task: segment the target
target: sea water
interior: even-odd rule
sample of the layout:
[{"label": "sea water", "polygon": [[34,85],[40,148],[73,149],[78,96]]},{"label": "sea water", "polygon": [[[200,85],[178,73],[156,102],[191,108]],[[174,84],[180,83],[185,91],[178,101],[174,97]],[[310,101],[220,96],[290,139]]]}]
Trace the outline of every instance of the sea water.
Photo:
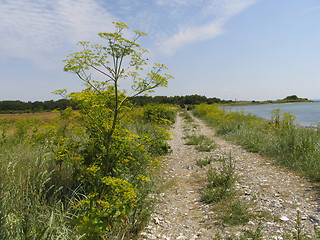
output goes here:
[{"label": "sea water", "polygon": [[296,103],[274,104],[248,105],[246,106],[235,106],[231,107],[231,111],[243,111],[246,113],[250,113],[267,119],[271,119],[272,114],[270,113],[275,109],[281,108],[281,112],[288,112],[296,116],[296,122],[302,126],[311,127],[309,126],[316,127],[320,121],[320,102],[309,102],[307,103]]}]

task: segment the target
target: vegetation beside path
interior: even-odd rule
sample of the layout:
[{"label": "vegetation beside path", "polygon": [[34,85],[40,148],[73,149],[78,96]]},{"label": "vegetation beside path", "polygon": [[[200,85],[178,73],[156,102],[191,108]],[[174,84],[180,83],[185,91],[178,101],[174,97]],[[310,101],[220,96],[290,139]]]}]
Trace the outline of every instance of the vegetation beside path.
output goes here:
[{"label": "vegetation beside path", "polygon": [[0,239],[123,239],[128,239],[134,236],[144,225],[152,211],[152,202],[148,195],[152,190],[155,179],[155,173],[160,166],[159,157],[169,151],[169,147],[165,141],[168,137],[167,127],[170,122],[174,120],[174,111],[168,106],[147,106],[133,110],[124,118],[121,132],[117,133],[113,148],[114,157],[118,160],[111,173],[101,180],[108,186],[102,198],[96,200],[93,191],[100,193],[101,184],[99,174],[100,166],[94,158],[101,155],[101,149],[94,147],[89,135],[76,113],[67,109],[57,114],[52,112],[50,121],[48,121],[50,113],[45,114],[45,119],[37,118],[24,119],[16,115],[15,119],[1,119],[0,125]]},{"label": "vegetation beside path", "polygon": [[[124,37],[129,28],[125,23],[115,23],[115,33],[99,33],[100,37],[105,40],[105,45],[91,44],[85,41],[77,44],[83,49],[68,56],[64,70],[75,74],[84,84],[85,90],[67,95],[65,88],[54,92],[73,101],[79,111],[75,111],[70,107],[61,110],[59,120],[45,123],[38,119],[22,119],[12,122],[7,119],[1,119],[0,156],[0,239],[129,239],[134,237],[147,219],[151,209],[149,195],[154,177],[154,172],[160,164],[157,158],[168,151],[166,126],[174,121],[174,110],[165,106],[146,106],[142,108],[135,108],[128,97],[147,93],[160,86],[167,86],[168,81],[172,76],[163,72],[166,68],[164,64],[157,63],[150,67],[148,73],[144,68],[147,64],[147,59],[142,56],[148,51],[141,48],[137,40],[146,34],[137,30],[132,31],[130,40]],[[128,94],[119,89],[121,81],[130,79],[132,91]],[[101,76],[101,82],[93,78]]]},{"label": "vegetation beside path", "polygon": [[171,153],[163,158],[164,168],[161,177],[164,187],[155,206],[155,210],[148,225],[140,235],[141,239],[272,239],[316,239],[320,236],[317,223],[319,219],[318,206],[318,196],[313,184],[291,171],[271,163],[269,158],[265,158],[258,154],[251,153],[232,143],[216,136],[216,128],[211,128],[202,121],[183,111],[177,119],[172,132],[172,139],[169,143],[172,149]]},{"label": "vegetation beside path", "polygon": [[249,151],[259,153],[274,158],[279,163],[302,174],[313,181],[320,181],[320,150],[319,146],[320,142],[320,129],[312,129],[297,127],[295,120],[295,116],[289,113],[283,112],[279,109],[275,109],[272,113],[272,120],[270,121],[263,119],[253,115],[245,115],[244,112],[233,112],[221,107],[218,105],[210,105],[202,104],[195,107],[193,113],[197,116],[203,119],[209,124],[215,127],[217,134],[242,146]]}]

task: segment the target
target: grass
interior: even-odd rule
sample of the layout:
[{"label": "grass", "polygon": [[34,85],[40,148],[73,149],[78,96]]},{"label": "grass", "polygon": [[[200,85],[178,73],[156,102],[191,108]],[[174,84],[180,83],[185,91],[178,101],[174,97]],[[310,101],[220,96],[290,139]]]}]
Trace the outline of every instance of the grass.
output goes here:
[{"label": "grass", "polygon": [[190,123],[194,122],[194,120],[189,113],[185,110],[183,110],[180,115],[182,116],[182,118],[186,120],[186,122]]},{"label": "grass", "polygon": [[235,165],[230,154],[229,158],[225,158],[220,169],[218,170],[212,167],[208,170],[207,174],[207,178],[208,184],[203,190],[201,196],[202,200],[207,203],[216,203],[228,197],[232,197],[233,193],[233,187],[235,180]]},{"label": "grass", "polygon": [[202,168],[203,167],[209,165],[213,160],[213,158],[212,157],[208,157],[204,159],[196,159],[196,165]]},{"label": "grass", "polygon": [[185,144],[188,145],[195,145],[195,149],[199,151],[203,151],[208,152],[215,148],[216,146],[215,142],[206,136],[204,135],[195,136],[197,135],[191,135],[193,136],[188,136],[186,137],[187,141]]},{"label": "grass", "polygon": [[295,123],[295,117],[289,113],[282,113],[279,109],[272,112],[272,121],[265,120],[253,115],[246,115],[240,112],[230,112],[226,109],[222,109],[217,105],[207,105],[203,104],[198,106],[194,109],[194,114],[203,119],[209,124],[215,127],[218,135],[237,144],[242,146],[249,151],[259,153],[273,158],[277,162],[289,168],[298,172],[313,181],[320,181],[320,129],[313,129],[297,127]]},{"label": "grass", "polygon": [[[0,239],[40,239],[55,238],[60,235],[70,239],[75,233],[69,223],[70,213],[70,207],[68,199],[73,199],[73,195],[76,190],[67,190],[75,183],[71,178],[73,170],[64,165],[62,168],[56,167],[52,161],[53,157],[52,152],[48,147],[41,144],[30,145],[28,140],[23,140],[18,143],[12,144],[9,142],[1,147],[1,163],[0,170],[2,178],[0,193],[1,196],[0,201],[1,208],[0,233]],[[57,181],[56,177],[58,172],[63,181]]]},{"label": "grass", "polygon": [[58,117],[59,117],[59,112],[38,112],[34,113],[28,113],[10,114],[0,114],[0,120],[3,119],[5,119],[11,121],[21,120],[23,118],[28,120],[37,118],[40,119],[45,122],[52,122],[53,119],[51,118]]},{"label": "grass", "polygon": [[220,168],[218,169],[210,167],[207,173],[207,178],[208,184],[204,188],[201,193],[201,200],[208,204],[212,204],[213,211],[217,212],[218,223],[222,225],[234,226],[235,225],[243,225],[247,223],[252,218],[253,214],[250,213],[246,204],[241,203],[234,189],[234,184],[236,180],[235,169],[235,164],[230,153],[229,157],[220,158],[221,164]]},{"label": "grass", "polygon": [[[79,216],[74,207],[80,199],[84,198],[86,191],[77,177],[77,153],[83,151],[83,147],[88,141],[84,129],[72,121],[68,122],[59,118],[59,113],[43,113],[39,114],[13,114],[8,118],[2,114],[0,118],[0,239],[79,239],[81,236],[74,224],[74,220]],[[145,151],[141,157],[149,160],[144,162],[140,160],[139,164],[146,164],[139,167],[139,172],[122,171],[123,178],[136,180],[136,174],[145,174],[148,180],[137,185],[136,190],[137,197],[135,208],[131,210],[126,222],[115,223],[113,227],[109,232],[108,239],[123,239],[124,237],[133,238],[142,227],[147,223],[152,210],[153,199],[149,197],[153,189],[155,178],[152,170],[156,170],[160,163],[152,160],[169,151],[169,147],[164,140],[169,136],[164,126],[151,123],[144,123],[136,124],[137,116],[133,122],[128,121],[126,128],[142,137]]]},{"label": "grass", "polygon": [[248,208],[246,204],[242,203],[239,199],[235,198],[234,200],[228,201],[224,201],[219,204],[220,208],[219,215],[220,220],[223,225],[233,226],[246,224],[253,216],[248,210]]}]

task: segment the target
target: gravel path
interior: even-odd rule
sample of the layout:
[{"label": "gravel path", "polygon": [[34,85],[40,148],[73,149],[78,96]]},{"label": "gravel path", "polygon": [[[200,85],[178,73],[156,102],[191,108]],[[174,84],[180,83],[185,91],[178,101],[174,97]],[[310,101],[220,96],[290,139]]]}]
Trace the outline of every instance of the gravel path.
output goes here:
[{"label": "gravel path", "polygon": [[[239,239],[247,229],[254,233],[259,225],[262,230],[263,239],[284,239],[285,233],[296,233],[297,212],[299,209],[301,216],[302,233],[314,240],[314,230],[320,219],[318,194],[314,185],[299,176],[295,173],[273,164],[272,161],[257,154],[247,152],[240,147],[215,136],[214,130],[198,119],[191,123],[186,123],[179,115],[172,129],[170,145],[172,152],[163,159],[164,167],[160,177],[164,184],[163,191],[159,195],[154,212],[148,225],[140,235],[140,239],[165,239],[169,240],[180,239]],[[250,212],[254,214],[252,218],[246,225],[231,227],[218,224],[217,211],[214,206],[208,205],[201,201],[200,192],[206,184],[206,174],[209,166],[201,168],[196,165],[196,160],[211,156],[216,158],[220,156],[228,156],[230,153],[235,162],[237,179],[235,188],[241,202],[246,203]],[[215,141],[218,147],[210,152],[199,152],[192,146],[185,145],[186,140],[183,138],[187,135],[206,135]],[[211,167],[217,167],[219,162],[212,162]]]}]

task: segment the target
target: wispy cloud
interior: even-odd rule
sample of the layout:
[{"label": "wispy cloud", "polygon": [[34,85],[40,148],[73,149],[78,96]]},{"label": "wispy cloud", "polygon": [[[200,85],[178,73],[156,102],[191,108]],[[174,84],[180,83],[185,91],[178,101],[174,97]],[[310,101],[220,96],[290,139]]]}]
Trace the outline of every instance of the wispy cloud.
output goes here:
[{"label": "wispy cloud", "polygon": [[116,18],[110,14],[104,9],[94,0],[59,0],[55,1],[37,0],[20,0],[18,1],[1,1],[0,6],[0,51],[3,55],[26,59],[36,62],[36,64],[49,66],[51,57],[53,58],[62,53],[64,49],[81,40],[86,40],[96,36],[99,31],[107,31],[112,29],[111,24]]},{"label": "wispy cloud", "polygon": [[[188,23],[180,23],[177,32],[171,35],[167,35],[166,39],[161,39],[158,44],[160,51],[168,55],[172,54],[180,48],[193,43],[214,38],[224,33],[225,31],[223,27],[229,19],[238,14],[257,2],[257,0],[216,0],[206,1],[202,0],[193,3],[196,10],[192,11],[192,18],[196,19],[194,22],[186,21]],[[158,4],[164,6],[167,4],[176,14],[178,11],[182,12],[181,8],[192,8],[192,1],[178,0],[157,0]]]},{"label": "wispy cloud", "polygon": [[149,32],[149,44],[148,48],[155,48],[152,44],[156,44],[162,53],[170,55],[181,48],[197,42],[217,37],[225,32],[224,25],[230,18],[246,9],[259,0],[166,0],[144,1],[120,0],[115,1],[109,0],[57,0],[53,1],[41,0],[14,0],[10,1],[2,0],[0,4],[0,56],[15,57],[30,60],[41,66],[53,66],[52,61],[59,61],[74,48],[75,43],[82,40],[97,41],[97,33],[103,31],[113,31],[112,21],[124,21],[134,28]]}]

